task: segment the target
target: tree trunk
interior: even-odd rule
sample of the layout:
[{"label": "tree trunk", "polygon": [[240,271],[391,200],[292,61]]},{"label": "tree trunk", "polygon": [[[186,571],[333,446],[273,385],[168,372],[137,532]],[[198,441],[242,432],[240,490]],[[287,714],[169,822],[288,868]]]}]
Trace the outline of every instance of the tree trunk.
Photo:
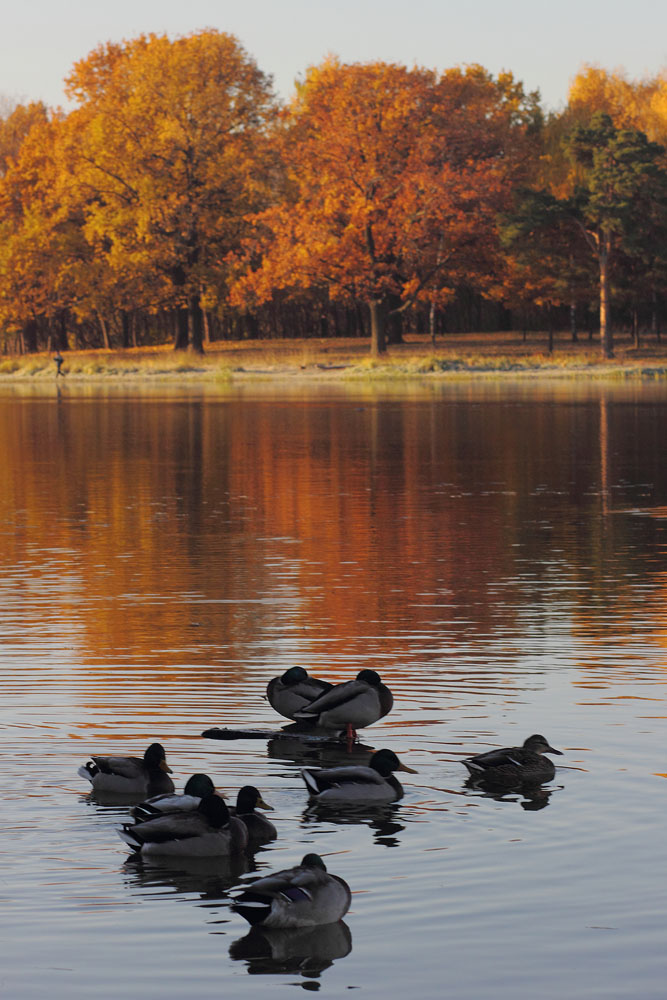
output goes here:
[{"label": "tree trunk", "polygon": [[396,295],[391,295],[388,300],[387,342],[390,344],[403,344],[403,313],[398,311],[401,304],[400,296]]},{"label": "tree trunk", "polygon": [[189,338],[188,323],[188,310],[184,308],[178,308],[176,315],[177,322],[176,327],[176,333],[174,343],[174,350],[187,350]]},{"label": "tree trunk", "polygon": [[610,319],[610,283],[609,268],[610,236],[604,229],[600,234],[599,253],[600,299],[599,309],[600,313],[600,338],[603,357],[610,359],[614,357],[613,342],[613,336]]},{"label": "tree trunk", "polygon": [[98,318],[101,331],[102,335],[102,340],[104,350],[110,350],[110,340],[108,331],[108,327],[104,319],[101,314],[98,314]]},{"label": "tree trunk", "polygon": [[122,331],[122,345],[124,349],[128,349],[130,346],[130,317],[127,310],[123,310],[121,315]]},{"label": "tree trunk", "polygon": [[431,343],[435,348],[436,342],[436,311],[435,300],[432,298],[429,309],[429,330]]},{"label": "tree trunk", "polygon": [[38,325],[36,320],[30,318],[24,325],[22,332],[22,353],[32,353],[36,352],[38,348],[37,343],[37,339]]},{"label": "tree trunk", "polygon": [[190,350],[198,354],[204,355],[203,338],[203,318],[199,293],[194,293],[190,298],[188,312],[188,324],[189,332]]},{"label": "tree trunk", "polygon": [[638,311],[635,306],[632,311],[632,320],[633,342],[633,346],[635,350],[639,350],[640,345]]},{"label": "tree trunk", "polygon": [[372,299],[369,303],[371,326],[371,352],[372,356],[376,357],[386,353],[386,331],[387,309],[384,299]]},{"label": "tree trunk", "polygon": [[550,303],[547,307],[548,344],[548,352],[551,356],[553,352],[554,346],[554,315],[553,308]]},{"label": "tree trunk", "polygon": [[570,325],[571,339],[574,344],[578,341],[577,321],[576,312],[576,304],[574,300],[571,300],[570,305]]},{"label": "tree trunk", "polygon": [[69,349],[67,334],[67,314],[65,310],[62,310],[57,316],[55,330],[54,345],[55,349],[61,352]]}]

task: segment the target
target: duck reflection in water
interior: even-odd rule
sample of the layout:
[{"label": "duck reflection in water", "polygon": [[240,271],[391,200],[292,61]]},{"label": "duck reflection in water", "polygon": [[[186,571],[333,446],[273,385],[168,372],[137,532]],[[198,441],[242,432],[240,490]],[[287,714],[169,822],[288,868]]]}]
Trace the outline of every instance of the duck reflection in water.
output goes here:
[{"label": "duck reflection in water", "polygon": [[464,787],[487,798],[492,798],[499,802],[510,802],[519,803],[525,811],[536,811],[544,808],[549,804],[554,788],[546,788],[541,785],[519,784],[514,788],[499,789],[492,784],[488,784],[481,780],[476,780],[469,777],[464,783]]},{"label": "duck reflection in water", "polygon": [[168,894],[171,899],[174,892],[183,897],[198,894],[201,899],[206,901],[226,899],[230,888],[237,884],[242,875],[256,871],[256,866],[252,858],[242,855],[231,857],[181,858],[177,859],[161,858],[149,858],[139,855],[132,855],[124,861],[123,870],[128,888],[139,891],[144,895],[155,889],[155,896],[165,897],[164,889],[173,890]]},{"label": "duck reflection in water", "polygon": [[267,753],[270,758],[297,763],[302,766],[307,765],[321,766],[356,765],[367,766],[374,751],[373,747],[355,742],[340,741],[316,742],[294,736],[286,735],[270,739],[267,743]]},{"label": "duck reflection in water", "polygon": [[366,825],[373,833],[374,841],[378,846],[397,847],[401,843],[397,835],[406,828],[399,820],[400,806],[394,803],[347,806],[343,811],[325,803],[312,800],[302,814],[303,827],[320,826],[323,821],[338,825]]},{"label": "duck reflection in water", "polygon": [[343,920],[332,923],[311,927],[284,929],[267,929],[256,925],[249,933],[232,944],[228,953],[233,960],[246,962],[248,973],[252,975],[273,974],[299,974],[306,978],[316,979],[337,960],[346,957],[352,950],[351,930]]}]

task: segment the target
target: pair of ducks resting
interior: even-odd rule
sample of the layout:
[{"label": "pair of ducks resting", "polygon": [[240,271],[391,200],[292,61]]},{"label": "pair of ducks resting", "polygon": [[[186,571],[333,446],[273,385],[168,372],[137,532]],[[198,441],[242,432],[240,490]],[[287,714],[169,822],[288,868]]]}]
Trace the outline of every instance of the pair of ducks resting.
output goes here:
[{"label": "pair of ducks resting", "polygon": [[282,716],[297,722],[332,730],[345,730],[350,738],[356,735],[356,730],[372,724],[389,713],[393,705],[393,696],[376,671],[369,669],[361,670],[353,680],[334,685],[311,676],[301,667],[292,667],[281,676],[271,680],[267,687],[267,698],[272,707]]}]

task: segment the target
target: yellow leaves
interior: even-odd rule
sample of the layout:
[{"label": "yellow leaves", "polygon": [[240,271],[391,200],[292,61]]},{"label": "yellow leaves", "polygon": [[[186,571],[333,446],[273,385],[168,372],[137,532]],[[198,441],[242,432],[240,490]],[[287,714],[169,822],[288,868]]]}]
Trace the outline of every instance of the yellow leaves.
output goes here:
[{"label": "yellow leaves", "polygon": [[608,71],[596,66],[586,64],[573,80],[568,97],[568,109],[574,120],[588,121],[595,112],[601,111],[607,113],[618,128],[631,128],[645,132],[649,139],[663,144],[667,144],[667,77],[664,73],[637,81],[632,81],[621,71]]}]

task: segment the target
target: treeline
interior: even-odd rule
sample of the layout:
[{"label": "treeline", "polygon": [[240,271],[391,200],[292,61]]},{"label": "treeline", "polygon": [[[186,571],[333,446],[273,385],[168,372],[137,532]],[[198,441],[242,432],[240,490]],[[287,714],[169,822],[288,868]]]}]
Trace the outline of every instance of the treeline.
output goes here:
[{"label": "treeline", "polygon": [[102,46],[74,66],[65,87],[74,109],[66,113],[37,104],[20,105],[0,119],[0,348],[5,351],[136,346],[172,341],[176,348],[201,351],[208,340],[282,337],[370,336],[374,353],[401,339],[403,328],[437,335],[472,329],[545,329],[600,330],[601,350],[611,357],[613,323],[661,336],[667,272],[667,76],[636,83],[591,67],[576,77],[565,110],[545,116],[537,93],[528,93],[508,72],[495,78],[479,65],[436,72],[382,63],[345,65],[332,58],[308,71],[288,105],[280,105],[267,78],[233,36],[208,30],[174,40],[154,35]]}]

